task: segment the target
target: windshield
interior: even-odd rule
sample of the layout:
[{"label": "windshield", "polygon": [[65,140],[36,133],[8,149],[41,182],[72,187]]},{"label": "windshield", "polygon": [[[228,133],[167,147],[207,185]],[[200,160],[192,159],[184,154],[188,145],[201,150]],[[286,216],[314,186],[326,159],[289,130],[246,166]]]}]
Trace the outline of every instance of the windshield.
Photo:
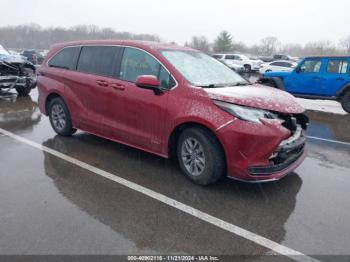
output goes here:
[{"label": "windshield", "polygon": [[195,51],[164,50],[160,52],[182,75],[189,83],[195,86],[206,87],[214,87],[231,86],[239,84],[249,84],[246,80],[229,68],[220,62],[213,58],[203,53]]}]

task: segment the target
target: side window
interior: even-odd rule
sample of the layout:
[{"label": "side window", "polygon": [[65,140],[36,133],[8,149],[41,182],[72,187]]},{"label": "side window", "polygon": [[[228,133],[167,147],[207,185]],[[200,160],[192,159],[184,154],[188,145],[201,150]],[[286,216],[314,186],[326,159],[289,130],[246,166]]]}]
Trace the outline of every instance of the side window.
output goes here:
[{"label": "side window", "polygon": [[117,58],[121,48],[114,46],[84,46],[81,51],[77,67],[77,71],[107,76],[112,76],[115,71],[114,67],[116,63]]},{"label": "side window", "polygon": [[226,54],[225,59],[232,60],[236,59],[235,58],[235,56],[233,55],[227,55]]},{"label": "side window", "polygon": [[301,68],[300,66],[301,72],[310,73],[318,73],[320,71],[321,65],[321,60],[319,59],[314,59],[310,60],[305,60],[301,66]]},{"label": "side window", "polygon": [[347,72],[348,62],[347,60],[331,59],[328,61],[327,68],[327,73],[345,74]]},{"label": "side window", "polygon": [[125,80],[131,82],[135,82],[138,76],[143,75],[152,75],[157,77],[160,83],[163,88],[170,88],[174,86],[175,82],[170,75],[157,60],[145,52],[139,49],[126,47],[123,56],[120,69],[120,79]]},{"label": "side window", "polygon": [[65,69],[72,69],[74,68],[74,64],[79,48],[80,47],[68,47],[66,48],[65,48],[60,51],[49,60],[48,65],[49,67],[53,67]]},{"label": "side window", "polygon": [[281,62],[281,65],[282,67],[291,68],[292,66],[293,65],[287,62]]},{"label": "side window", "polygon": [[283,66],[281,62],[274,62],[269,65],[276,66]]}]

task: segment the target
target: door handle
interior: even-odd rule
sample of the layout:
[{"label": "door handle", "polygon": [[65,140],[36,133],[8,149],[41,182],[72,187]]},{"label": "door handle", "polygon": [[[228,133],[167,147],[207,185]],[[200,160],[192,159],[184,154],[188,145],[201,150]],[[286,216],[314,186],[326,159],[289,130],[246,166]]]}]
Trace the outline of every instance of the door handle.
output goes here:
[{"label": "door handle", "polygon": [[117,83],[113,83],[110,85],[113,89],[122,91],[125,90],[125,86],[122,84]]},{"label": "door handle", "polygon": [[96,83],[101,86],[104,86],[105,87],[109,85],[107,81],[103,80],[96,80]]},{"label": "door handle", "polygon": [[339,78],[336,78],[336,80],[341,81],[345,79],[341,77],[337,77]]},{"label": "door handle", "polygon": [[312,77],[312,79],[316,80],[320,80],[322,78],[318,77]]}]

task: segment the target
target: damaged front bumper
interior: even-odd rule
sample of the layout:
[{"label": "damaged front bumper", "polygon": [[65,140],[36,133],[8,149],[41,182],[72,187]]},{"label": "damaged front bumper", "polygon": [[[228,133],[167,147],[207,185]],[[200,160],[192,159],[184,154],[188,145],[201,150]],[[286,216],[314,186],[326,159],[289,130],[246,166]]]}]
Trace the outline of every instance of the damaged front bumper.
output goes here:
[{"label": "damaged front bumper", "polygon": [[14,62],[6,61],[0,61],[0,89],[6,89],[8,90],[14,88],[18,89],[25,88],[29,88],[27,87],[34,88],[36,85],[36,69],[34,65],[25,61],[12,61]]},{"label": "damaged front bumper", "polygon": [[37,77],[18,76],[0,76],[0,88],[3,89],[10,89],[15,88],[26,87],[27,85],[31,85],[33,89],[34,86],[35,88],[36,78]]},{"label": "damaged front bumper", "polygon": [[294,164],[304,155],[305,149],[305,137],[303,129],[299,126],[293,135],[287,139],[282,141],[270,158],[270,165],[266,166],[255,166],[249,167],[248,171],[251,176],[263,176],[272,175],[283,171]]}]

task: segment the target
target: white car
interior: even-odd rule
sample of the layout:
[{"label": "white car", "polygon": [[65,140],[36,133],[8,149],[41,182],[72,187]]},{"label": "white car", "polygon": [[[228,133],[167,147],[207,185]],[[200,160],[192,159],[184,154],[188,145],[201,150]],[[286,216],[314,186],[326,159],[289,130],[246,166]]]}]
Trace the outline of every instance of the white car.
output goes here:
[{"label": "white car", "polygon": [[262,74],[268,72],[289,72],[293,70],[297,65],[297,63],[292,61],[282,60],[279,60],[271,62],[261,64],[260,67],[259,71],[261,75]]},{"label": "white car", "polygon": [[225,58],[224,60],[225,56],[224,54],[216,54],[212,55],[212,57],[218,60],[226,65],[230,68],[239,73],[244,72],[245,70],[244,66],[232,63],[226,63]]},{"label": "white car", "polygon": [[262,64],[262,61],[258,60],[254,60],[244,55],[240,54],[214,54],[213,57],[221,61],[231,68],[238,65],[239,66],[243,67],[243,68],[245,72],[258,71],[260,67],[260,64]]}]

